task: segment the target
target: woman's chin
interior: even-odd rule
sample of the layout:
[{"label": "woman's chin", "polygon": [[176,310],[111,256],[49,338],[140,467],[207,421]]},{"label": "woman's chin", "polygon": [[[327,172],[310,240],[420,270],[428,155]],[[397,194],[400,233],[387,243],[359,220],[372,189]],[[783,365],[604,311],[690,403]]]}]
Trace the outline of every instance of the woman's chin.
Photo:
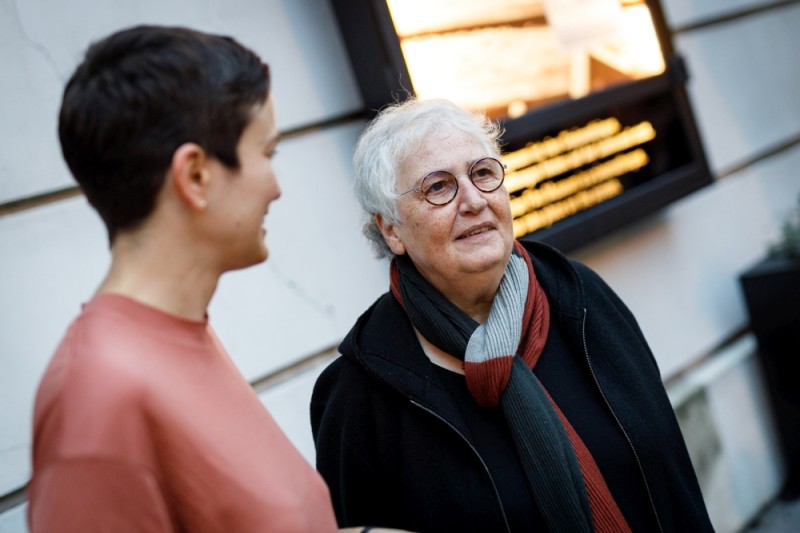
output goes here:
[{"label": "woman's chin", "polygon": [[483,247],[484,248],[475,252],[464,258],[463,264],[465,271],[474,272],[487,272],[493,270],[504,271],[509,259],[511,251],[510,248],[502,246]]}]

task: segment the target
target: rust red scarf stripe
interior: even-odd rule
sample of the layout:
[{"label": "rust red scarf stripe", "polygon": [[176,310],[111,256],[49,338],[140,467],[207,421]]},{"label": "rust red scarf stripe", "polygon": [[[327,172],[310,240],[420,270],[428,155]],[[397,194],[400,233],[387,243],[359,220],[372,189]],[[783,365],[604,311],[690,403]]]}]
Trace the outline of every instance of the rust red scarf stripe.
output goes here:
[{"label": "rust red scarf stripe", "polygon": [[[630,529],[621,511],[615,501],[595,460],[583,441],[545,388],[548,397],[566,431],[577,457],[586,487],[592,512],[592,518],[595,532],[628,532]],[[534,368],[543,350],[546,339],[546,333],[543,340],[541,335],[534,335],[536,329],[523,327],[523,335],[519,347],[524,347],[519,354],[530,368]],[[531,297],[526,300],[523,324],[535,323],[544,319],[536,315],[540,310],[536,309]],[[524,250],[520,244],[516,243],[523,251],[522,255],[532,273],[533,267],[530,257]],[[534,276],[531,276],[534,283],[542,290]],[[549,306],[546,313],[549,315]],[[547,322],[549,326],[549,316]]]}]

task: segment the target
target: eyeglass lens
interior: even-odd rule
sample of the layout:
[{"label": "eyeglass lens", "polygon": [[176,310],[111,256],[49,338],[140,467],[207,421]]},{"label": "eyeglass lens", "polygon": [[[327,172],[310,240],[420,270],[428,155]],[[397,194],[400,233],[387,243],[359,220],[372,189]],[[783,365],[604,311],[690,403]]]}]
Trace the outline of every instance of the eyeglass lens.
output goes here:
[{"label": "eyeglass lens", "polygon": [[[436,171],[426,176],[421,183],[420,192],[427,201],[435,205],[440,205],[448,203],[456,196],[458,189],[458,181],[454,175],[445,171]],[[470,169],[469,177],[474,186],[484,192],[491,192],[500,187],[504,178],[504,172],[502,164],[493,158],[485,158],[475,162]]]}]

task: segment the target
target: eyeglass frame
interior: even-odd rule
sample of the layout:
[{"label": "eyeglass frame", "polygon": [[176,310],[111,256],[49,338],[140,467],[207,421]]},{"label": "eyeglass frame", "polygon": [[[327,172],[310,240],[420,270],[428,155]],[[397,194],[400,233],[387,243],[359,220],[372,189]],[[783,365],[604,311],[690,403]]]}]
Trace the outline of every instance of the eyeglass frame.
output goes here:
[{"label": "eyeglass frame", "polygon": [[[481,192],[490,193],[496,191],[503,185],[505,178],[505,172],[507,169],[507,165],[496,158],[487,156],[474,161],[470,166],[467,172],[456,175],[448,171],[442,170],[433,171],[427,174],[418,180],[415,186],[408,190],[398,195],[399,198],[412,192],[420,193],[423,199],[431,205],[438,206],[442,206],[447,205],[453,201],[457,196],[459,191],[459,178],[462,174],[466,174],[472,185]],[[431,202],[421,190],[421,186],[425,180],[432,175],[441,173],[448,174],[454,178],[456,186],[455,191],[450,199],[443,203],[439,204]],[[487,160],[492,160],[499,164],[502,174],[501,178],[497,186],[490,190],[483,190],[475,184],[471,175],[473,170],[477,164]]]}]

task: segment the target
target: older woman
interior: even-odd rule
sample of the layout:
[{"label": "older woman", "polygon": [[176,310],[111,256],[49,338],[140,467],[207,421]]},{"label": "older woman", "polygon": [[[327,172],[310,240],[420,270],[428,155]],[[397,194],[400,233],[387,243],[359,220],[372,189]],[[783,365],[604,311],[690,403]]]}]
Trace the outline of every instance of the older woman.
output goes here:
[{"label": "older woman", "polygon": [[377,523],[417,531],[699,531],[712,529],[687,451],[653,357],[631,312],[595,273],[544,244],[515,242],[496,125],[444,101],[409,100],[384,109],[361,136],[355,153],[356,193],[369,218],[364,231],[381,255],[391,257],[390,288],[357,322],[340,347],[341,355],[317,380],[311,406],[318,469],[329,484],[339,524]]}]

